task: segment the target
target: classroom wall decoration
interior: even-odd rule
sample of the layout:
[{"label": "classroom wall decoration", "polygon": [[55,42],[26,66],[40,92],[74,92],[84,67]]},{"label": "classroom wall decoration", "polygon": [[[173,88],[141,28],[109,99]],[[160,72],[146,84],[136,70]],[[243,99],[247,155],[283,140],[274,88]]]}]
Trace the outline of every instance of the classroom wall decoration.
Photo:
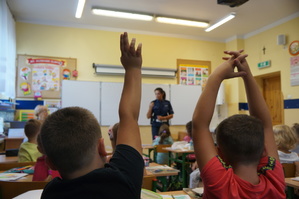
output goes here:
[{"label": "classroom wall decoration", "polygon": [[177,60],[178,74],[178,84],[187,85],[198,85],[204,87],[205,85],[210,72],[211,72],[211,65],[210,61],[189,60],[188,60],[179,59]]},{"label": "classroom wall decoration", "polygon": [[17,66],[17,87],[16,91],[17,93],[17,97],[26,98],[32,98],[39,99],[43,98],[56,99],[61,98],[60,94],[61,92],[61,80],[75,80],[77,77],[72,76],[72,72],[76,70],[76,59],[72,58],[48,57],[44,56],[24,55],[18,55]]},{"label": "classroom wall decoration", "polygon": [[294,56],[296,57],[291,57],[290,60],[290,76],[291,86],[298,86],[299,84],[299,56]]}]

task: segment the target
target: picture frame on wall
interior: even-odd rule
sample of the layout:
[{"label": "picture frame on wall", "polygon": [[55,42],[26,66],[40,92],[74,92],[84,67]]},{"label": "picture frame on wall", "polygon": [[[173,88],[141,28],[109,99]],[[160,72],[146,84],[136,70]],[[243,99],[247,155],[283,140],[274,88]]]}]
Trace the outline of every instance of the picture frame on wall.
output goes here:
[{"label": "picture frame on wall", "polygon": [[190,60],[181,59],[177,59],[178,77],[178,84],[185,85],[199,85],[203,88],[205,85],[209,75],[211,72],[211,63],[210,61]]}]

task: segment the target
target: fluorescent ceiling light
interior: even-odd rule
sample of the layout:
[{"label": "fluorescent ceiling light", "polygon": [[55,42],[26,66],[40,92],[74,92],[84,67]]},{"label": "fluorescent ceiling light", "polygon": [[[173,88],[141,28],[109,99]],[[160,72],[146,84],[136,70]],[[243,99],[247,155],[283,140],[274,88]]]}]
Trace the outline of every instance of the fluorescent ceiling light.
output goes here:
[{"label": "fluorescent ceiling light", "polygon": [[162,23],[166,23],[178,25],[191,26],[199,27],[204,28],[208,26],[209,24],[207,22],[203,22],[190,20],[180,19],[164,17],[156,17],[156,21]]},{"label": "fluorescent ceiling light", "polygon": [[149,21],[153,20],[153,16],[149,15],[139,14],[132,13],[119,11],[106,10],[102,9],[94,8],[92,10],[93,14],[106,16],[113,17],[123,18],[139,20]]},{"label": "fluorescent ceiling light", "polygon": [[222,19],[218,22],[206,29],[204,30],[207,32],[208,32],[214,29],[227,22],[234,18],[236,14],[234,13],[232,13],[226,17]]},{"label": "fluorescent ceiling light", "polygon": [[85,4],[85,0],[78,0],[78,3],[76,12],[75,17],[77,18],[81,18],[83,10]]}]

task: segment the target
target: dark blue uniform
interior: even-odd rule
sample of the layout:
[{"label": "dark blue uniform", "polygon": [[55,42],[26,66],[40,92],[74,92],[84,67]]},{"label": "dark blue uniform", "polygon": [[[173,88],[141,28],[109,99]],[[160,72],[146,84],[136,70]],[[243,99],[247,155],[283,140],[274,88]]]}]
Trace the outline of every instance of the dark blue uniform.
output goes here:
[{"label": "dark blue uniform", "polygon": [[165,123],[169,125],[169,121],[167,120],[163,120],[161,121],[157,119],[157,116],[165,116],[169,115],[174,114],[171,103],[167,100],[163,100],[161,101],[156,99],[156,100],[151,101],[155,104],[154,105],[152,109],[152,114],[151,121],[152,131],[153,141],[155,137],[156,136],[158,135],[160,126]]}]

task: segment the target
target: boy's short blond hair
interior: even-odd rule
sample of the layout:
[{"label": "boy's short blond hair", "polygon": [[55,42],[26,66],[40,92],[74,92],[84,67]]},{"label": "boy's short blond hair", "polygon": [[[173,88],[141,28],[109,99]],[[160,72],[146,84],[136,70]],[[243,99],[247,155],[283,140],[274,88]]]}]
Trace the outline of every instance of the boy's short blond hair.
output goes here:
[{"label": "boy's short blond hair", "polygon": [[289,126],[285,125],[275,125],[273,128],[275,140],[277,146],[279,150],[289,150],[294,149],[297,143],[297,138],[295,133]]}]

